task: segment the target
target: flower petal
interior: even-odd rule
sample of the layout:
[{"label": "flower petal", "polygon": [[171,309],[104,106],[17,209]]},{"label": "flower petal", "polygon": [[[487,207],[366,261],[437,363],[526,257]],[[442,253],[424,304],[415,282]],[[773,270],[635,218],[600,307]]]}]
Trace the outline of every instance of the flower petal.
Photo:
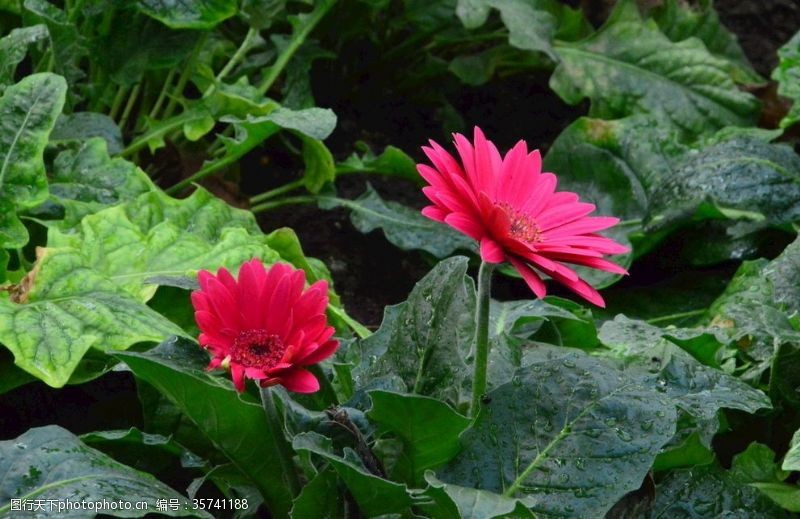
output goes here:
[{"label": "flower petal", "polygon": [[319,382],[313,374],[306,370],[301,368],[297,368],[281,375],[280,382],[287,390],[299,393],[312,393],[318,391],[320,387]]}]

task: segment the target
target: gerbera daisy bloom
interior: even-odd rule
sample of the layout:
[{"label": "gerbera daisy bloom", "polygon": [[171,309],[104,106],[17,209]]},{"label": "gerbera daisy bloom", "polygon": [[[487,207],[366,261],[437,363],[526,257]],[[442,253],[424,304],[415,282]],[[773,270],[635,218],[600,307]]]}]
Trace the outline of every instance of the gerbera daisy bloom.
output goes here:
[{"label": "gerbera daisy bloom", "polygon": [[585,266],[614,273],[627,274],[625,269],[603,258],[607,254],[627,253],[628,248],[596,233],[618,223],[618,217],[587,216],[596,209],[593,204],[580,202],[577,193],[556,191],[557,178],[553,173],[541,173],[541,157],[538,150],[528,151],[526,142],[521,140],[502,157],[493,143],[476,127],[474,131],[474,145],[462,135],[455,133],[454,138],[460,162],[434,141],[422,148],[434,167],[419,163],[417,169],[428,184],[422,191],[432,203],[421,211],[424,216],[449,225],[479,242],[481,259],[489,263],[510,262],[538,298],[546,296],[546,287],[539,273],[543,273],[562,284],[590,302],[603,307],[604,302],[600,294],[565,263]]},{"label": "gerbera daisy bloom", "polygon": [[213,355],[208,369],[222,368],[230,370],[234,385],[239,393],[245,390],[245,378],[257,380],[262,387],[280,384],[290,391],[309,393],[319,390],[319,382],[314,375],[302,367],[315,364],[331,356],[338,346],[338,341],[331,339],[335,329],[327,324],[325,312],[328,302],[327,281],[319,281],[304,290],[306,273],[284,264],[276,264],[267,270],[257,258],[242,264],[237,281],[224,267],[219,269],[216,276],[208,271],[200,271],[198,275],[199,289],[191,294],[197,324],[200,329],[199,344]]}]

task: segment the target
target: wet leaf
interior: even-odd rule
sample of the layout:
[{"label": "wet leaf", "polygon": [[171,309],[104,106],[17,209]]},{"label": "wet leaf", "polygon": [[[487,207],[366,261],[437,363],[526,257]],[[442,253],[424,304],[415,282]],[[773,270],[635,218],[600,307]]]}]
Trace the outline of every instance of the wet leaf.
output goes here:
[{"label": "wet leaf", "polygon": [[674,432],[675,416],[674,404],[664,395],[643,386],[634,378],[627,377],[611,362],[586,355],[578,350],[540,346],[530,352],[525,364],[515,375],[513,379],[490,392],[472,428],[462,436],[463,451],[453,462],[438,472],[437,477],[446,482],[520,498],[534,513],[558,516],[600,516],[628,492],[638,489],[661,446],[668,441]]},{"label": "wet leaf", "polygon": [[[113,511],[115,515],[122,517],[142,517],[156,509],[156,501],[178,499],[182,505],[179,511],[166,510],[159,512],[169,516],[179,516],[212,517],[203,511],[193,511],[186,498],[149,474],[132,469],[87,446],[67,430],[57,426],[49,426],[32,429],[15,439],[0,442],[0,473],[5,474],[0,481],[0,514],[5,515],[11,510],[11,499],[44,500],[46,506],[49,499],[62,503],[80,501],[102,505],[103,501],[117,503],[127,503],[131,507]],[[147,510],[136,509],[138,503],[146,503]],[[85,516],[84,511],[76,515],[73,510],[69,517]]]},{"label": "wet leaf", "polygon": [[392,376],[402,379],[409,391],[451,402],[456,407],[469,399],[468,382],[470,371],[467,360],[472,345],[474,324],[474,285],[466,280],[467,258],[457,257],[442,261],[415,286],[406,302],[387,308],[381,328],[368,338],[352,345],[350,349],[360,355],[360,363],[354,371],[353,376],[357,387],[366,387],[376,379]]},{"label": "wet leaf", "polygon": [[17,66],[25,57],[29,46],[45,39],[49,36],[45,25],[40,24],[27,27],[16,28],[10,31],[7,35],[0,39],[0,94],[5,87],[14,83],[14,77]]}]

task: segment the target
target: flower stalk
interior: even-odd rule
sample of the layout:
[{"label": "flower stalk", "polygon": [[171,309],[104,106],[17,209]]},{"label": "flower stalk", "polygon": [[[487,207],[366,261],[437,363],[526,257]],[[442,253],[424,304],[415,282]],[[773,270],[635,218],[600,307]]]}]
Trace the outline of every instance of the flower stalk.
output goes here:
[{"label": "flower stalk", "polygon": [[260,390],[261,401],[267,418],[267,422],[274,442],[275,450],[278,455],[281,472],[287,486],[293,496],[297,496],[300,490],[300,485],[295,468],[293,460],[293,452],[284,434],[284,426],[283,421],[275,405],[271,387],[261,387]]},{"label": "flower stalk", "polygon": [[491,277],[494,268],[493,264],[483,261],[479,269],[475,321],[476,325],[474,342],[475,346],[474,371],[472,393],[472,400],[470,410],[470,416],[474,418],[478,414],[483,396],[487,387],[487,372],[489,348],[489,316],[491,296]]}]

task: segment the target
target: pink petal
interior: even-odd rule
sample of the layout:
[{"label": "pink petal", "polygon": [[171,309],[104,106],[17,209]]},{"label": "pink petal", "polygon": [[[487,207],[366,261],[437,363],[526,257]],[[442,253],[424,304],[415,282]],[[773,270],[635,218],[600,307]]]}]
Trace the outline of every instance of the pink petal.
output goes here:
[{"label": "pink petal", "polygon": [[427,206],[421,210],[421,214],[433,220],[440,222],[444,222],[445,217],[450,213],[438,207],[434,206]]},{"label": "pink petal", "polygon": [[480,254],[483,261],[490,263],[502,263],[505,259],[505,254],[499,245],[492,239],[485,237],[481,239],[480,246]]},{"label": "pink petal", "polygon": [[445,223],[478,241],[483,235],[483,229],[479,223],[473,218],[462,213],[450,213],[445,219]]},{"label": "pink petal", "polygon": [[613,226],[619,222],[619,219],[614,217],[586,217],[563,226],[552,229],[543,234],[543,240],[548,241],[553,238],[572,235],[578,235],[586,233],[590,233],[606,229]]},{"label": "pink petal", "polygon": [[296,368],[280,376],[281,381],[280,382],[287,390],[299,393],[312,393],[318,391],[320,387],[319,382],[313,374],[306,370],[301,368]]},{"label": "pink petal", "polygon": [[312,365],[321,362],[334,354],[339,345],[338,341],[327,341],[319,345],[315,345],[314,349],[310,350],[304,358],[298,360],[298,363],[302,365]]},{"label": "pink petal", "polygon": [[245,368],[237,363],[231,363],[231,374],[233,383],[237,391],[240,393],[244,392],[245,388]]},{"label": "pink petal", "polygon": [[525,263],[512,256],[509,256],[509,260],[514,267],[522,276],[525,282],[538,298],[544,298],[546,295],[546,286],[539,276]]},{"label": "pink petal", "polygon": [[566,224],[588,215],[596,209],[595,205],[588,203],[570,203],[543,210],[536,218],[537,223],[542,231],[546,231],[552,228]]}]

